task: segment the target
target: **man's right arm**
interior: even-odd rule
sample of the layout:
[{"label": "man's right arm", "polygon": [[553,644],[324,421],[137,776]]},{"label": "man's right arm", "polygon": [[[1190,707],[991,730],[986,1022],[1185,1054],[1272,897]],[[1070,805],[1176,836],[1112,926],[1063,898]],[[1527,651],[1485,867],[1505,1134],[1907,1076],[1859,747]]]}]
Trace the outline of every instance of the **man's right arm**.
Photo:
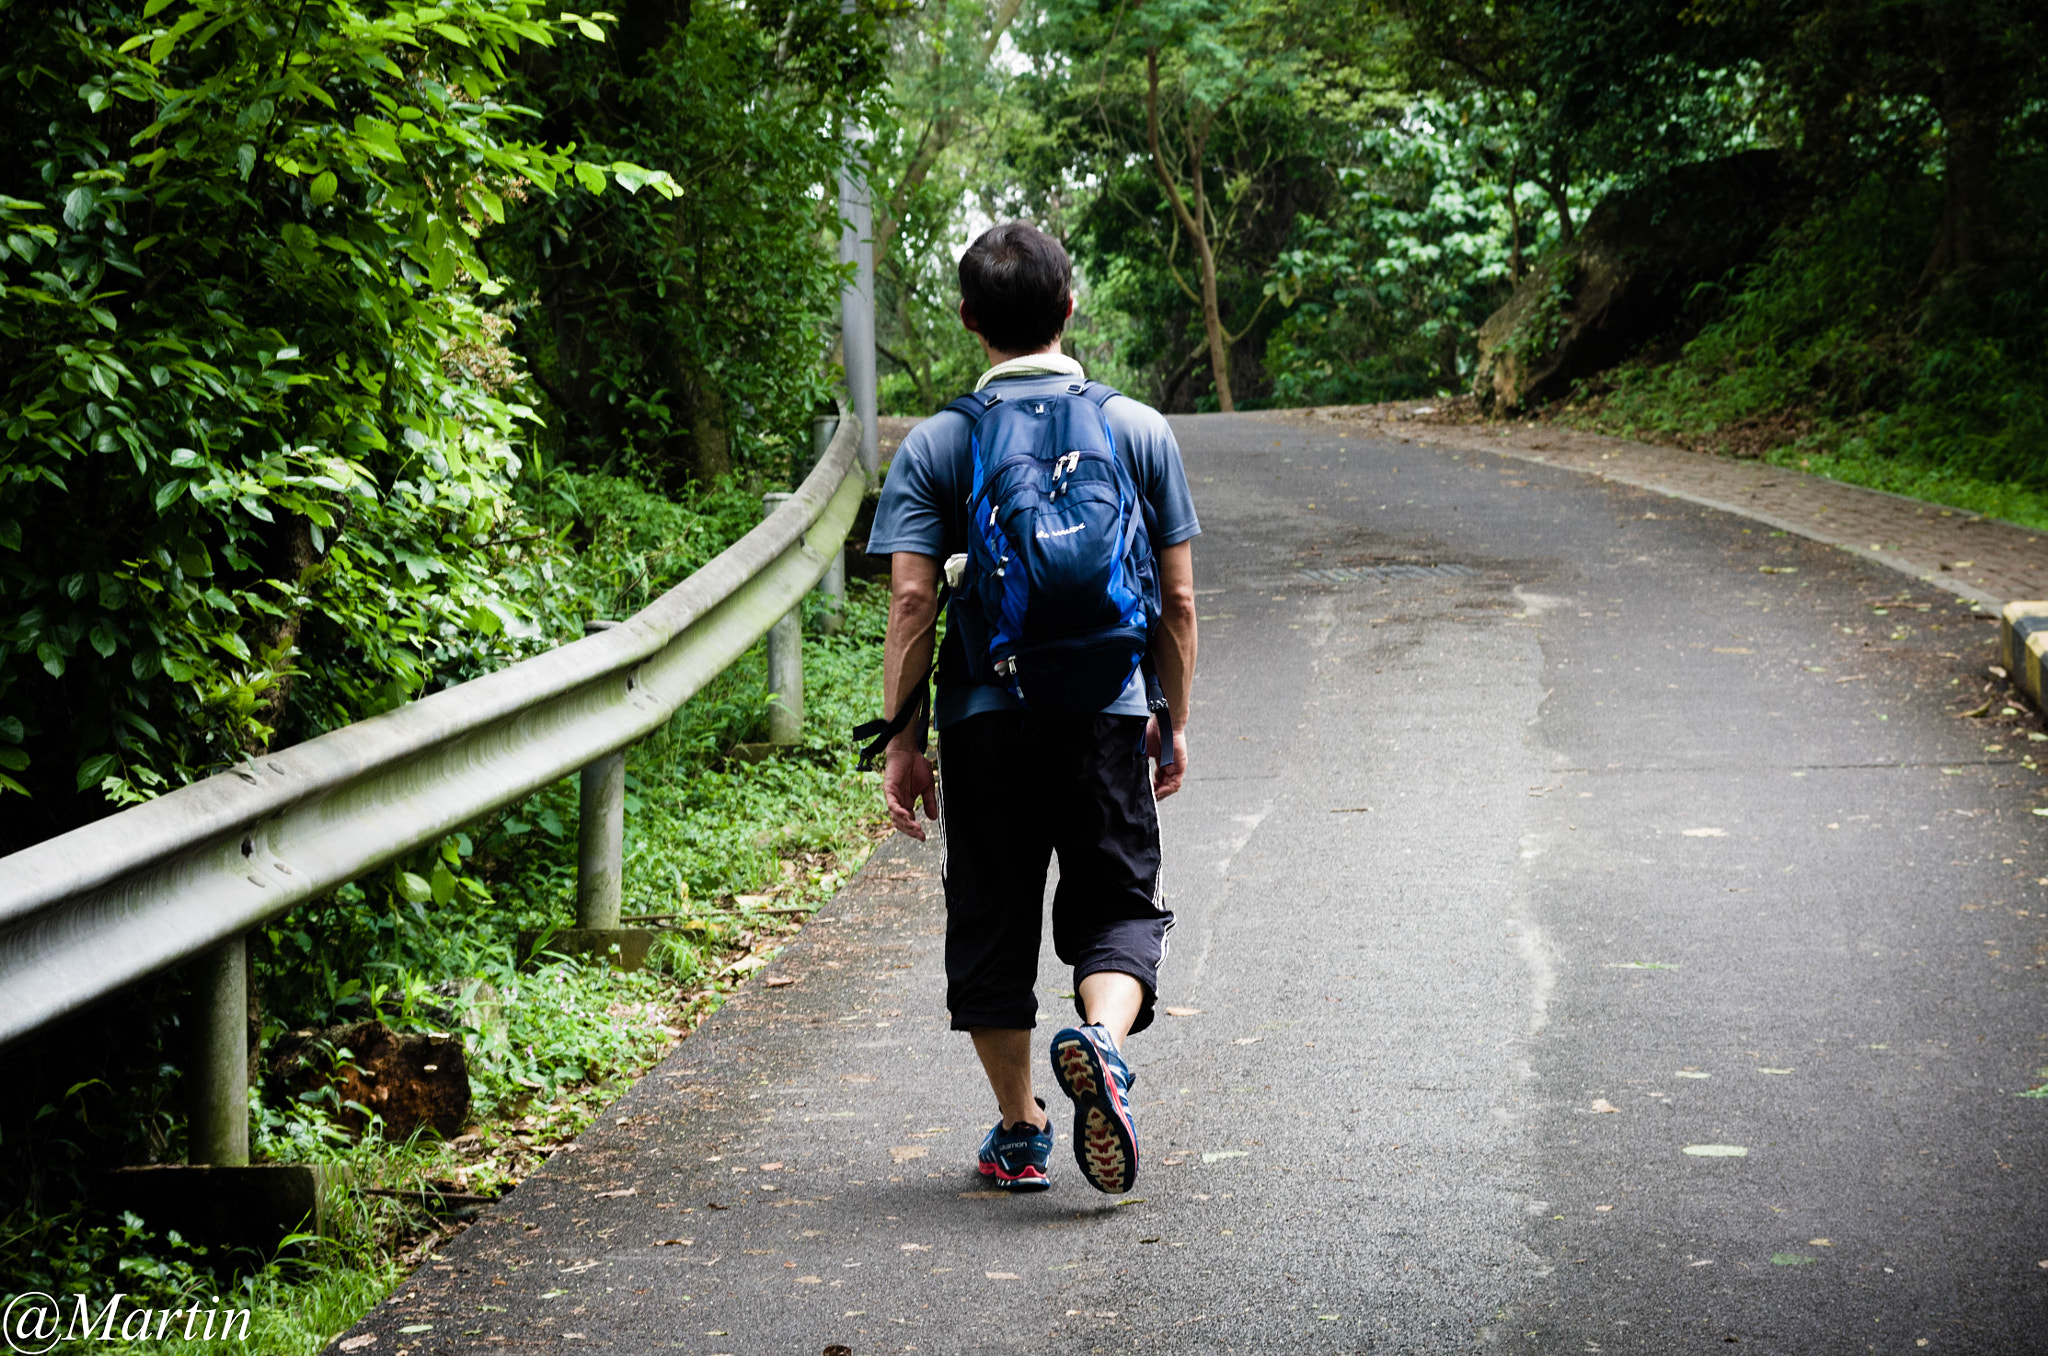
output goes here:
[{"label": "man's right arm", "polygon": [[[942,564],[937,558],[916,552],[898,551],[891,555],[891,597],[885,642],[884,713],[892,718],[926,679],[931,669],[936,629],[938,585]],[[915,719],[886,746],[882,793],[893,827],[922,842],[927,835],[917,819],[916,808],[922,802],[927,820],[937,820],[938,812],[932,765],[918,747]]]},{"label": "man's right arm", "polygon": [[1175,793],[1182,785],[1187,763],[1186,732],[1197,647],[1197,629],[1191,542],[1185,541],[1159,550],[1158,557],[1162,615],[1152,641],[1151,656],[1168,704],[1167,730],[1158,732],[1163,740],[1170,731],[1173,763],[1155,768],[1154,791],[1160,799]]}]

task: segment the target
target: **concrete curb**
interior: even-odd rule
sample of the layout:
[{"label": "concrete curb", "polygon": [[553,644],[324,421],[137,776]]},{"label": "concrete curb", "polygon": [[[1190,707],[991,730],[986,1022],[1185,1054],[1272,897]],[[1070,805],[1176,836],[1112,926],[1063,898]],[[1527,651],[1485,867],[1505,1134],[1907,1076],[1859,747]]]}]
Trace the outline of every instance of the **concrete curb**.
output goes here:
[{"label": "concrete curb", "polygon": [[2001,613],[2001,647],[2004,666],[2011,678],[2040,708],[2043,704],[2043,662],[2048,653],[2048,601],[2020,601],[2006,604]]}]

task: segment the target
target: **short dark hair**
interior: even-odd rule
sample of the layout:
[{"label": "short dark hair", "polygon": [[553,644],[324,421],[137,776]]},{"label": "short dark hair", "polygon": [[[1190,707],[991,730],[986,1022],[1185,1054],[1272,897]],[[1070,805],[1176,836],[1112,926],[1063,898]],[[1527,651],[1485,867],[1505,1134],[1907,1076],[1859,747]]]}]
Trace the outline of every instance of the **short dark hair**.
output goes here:
[{"label": "short dark hair", "polygon": [[978,237],[959,260],[958,273],[961,296],[975,329],[997,350],[1012,353],[1039,350],[1056,338],[1065,326],[1072,289],[1072,266],[1066,251],[1056,238],[1024,222],[1012,222],[995,226]]}]

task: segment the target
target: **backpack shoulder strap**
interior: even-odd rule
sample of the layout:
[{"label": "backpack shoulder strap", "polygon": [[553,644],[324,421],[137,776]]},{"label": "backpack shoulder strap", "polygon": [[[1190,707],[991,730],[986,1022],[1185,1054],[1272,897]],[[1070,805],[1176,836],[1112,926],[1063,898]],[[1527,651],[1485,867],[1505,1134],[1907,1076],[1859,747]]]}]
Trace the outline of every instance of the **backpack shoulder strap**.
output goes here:
[{"label": "backpack shoulder strap", "polygon": [[1090,380],[1070,386],[1069,393],[1081,396],[1100,408],[1106,405],[1107,400],[1122,393],[1104,384]]},{"label": "backpack shoulder strap", "polygon": [[1000,395],[992,392],[982,391],[963,395],[948,403],[941,412],[952,411],[961,413],[977,424],[986,413],[1003,399]]}]

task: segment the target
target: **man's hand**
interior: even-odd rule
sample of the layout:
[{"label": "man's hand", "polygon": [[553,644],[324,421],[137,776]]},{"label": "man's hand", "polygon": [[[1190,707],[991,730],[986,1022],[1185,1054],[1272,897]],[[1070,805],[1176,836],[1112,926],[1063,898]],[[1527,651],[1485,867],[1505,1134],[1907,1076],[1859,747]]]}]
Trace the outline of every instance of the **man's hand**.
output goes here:
[{"label": "man's hand", "polygon": [[916,814],[917,805],[922,802],[926,820],[937,821],[938,808],[932,764],[924,755],[912,749],[891,748],[886,751],[883,792],[891,823],[896,829],[920,842],[928,837]]},{"label": "man's hand", "polygon": [[1146,754],[1154,761],[1153,784],[1156,798],[1163,799],[1175,793],[1181,788],[1187,764],[1187,745],[1185,729],[1172,731],[1173,762],[1161,767],[1158,760],[1161,749],[1159,720],[1155,715],[1148,724],[1146,735]]}]

